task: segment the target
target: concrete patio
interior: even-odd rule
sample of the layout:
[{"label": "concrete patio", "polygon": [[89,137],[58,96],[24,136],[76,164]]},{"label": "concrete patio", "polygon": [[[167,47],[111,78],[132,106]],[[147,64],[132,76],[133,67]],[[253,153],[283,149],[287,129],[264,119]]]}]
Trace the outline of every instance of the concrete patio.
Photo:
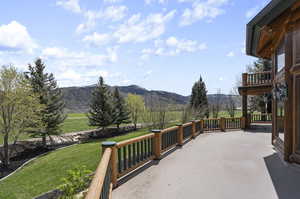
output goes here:
[{"label": "concrete patio", "polygon": [[217,199],[232,199],[236,198],[251,199],[300,199],[300,167],[284,163],[273,149],[270,138],[271,134],[261,130],[254,132],[246,132],[238,131],[222,133],[203,134],[196,139],[185,144],[183,148],[176,150],[168,155],[157,164],[152,165],[117,188],[113,192],[113,199],[185,199],[194,198]]}]

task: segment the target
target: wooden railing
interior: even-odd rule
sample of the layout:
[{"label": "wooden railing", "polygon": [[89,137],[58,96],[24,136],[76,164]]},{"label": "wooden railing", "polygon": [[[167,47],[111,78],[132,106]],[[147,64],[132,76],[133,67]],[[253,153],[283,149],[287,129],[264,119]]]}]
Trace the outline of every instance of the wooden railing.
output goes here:
[{"label": "wooden railing", "polygon": [[111,199],[111,194],[112,188],[117,186],[117,180],[141,166],[154,159],[160,160],[162,155],[169,150],[177,146],[182,146],[185,140],[196,138],[196,136],[207,131],[211,131],[220,130],[224,131],[227,129],[241,129],[245,128],[245,118],[222,118],[218,119],[208,119],[195,121],[162,130],[154,130],[149,134],[128,140],[117,143],[115,142],[102,142],[103,151],[103,155],[87,194],[86,199]]},{"label": "wooden railing", "polygon": [[179,136],[178,130],[180,127],[178,126],[176,127],[174,127],[166,129],[162,131],[161,132],[161,149],[162,151],[166,151],[174,146],[176,146],[178,142]]},{"label": "wooden railing", "polygon": [[204,131],[210,131],[221,130],[221,119],[208,119],[204,120]]},{"label": "wooden railing", "polygon": [[272,72],[270,71],[265,71],[267,72],[248,73],[243,73],[243,86],[252,86],[263,85],[267,85],[272,83]]},{"label": "wooden railing", "polygon": [[153,159],[154,155],[154,135],[152,132],[151,134],[124,141],[116,144],[117,152],[118,156],[117,160],[118,174],[116,175],[118,178],[123,176],[125,175],[136,168]]},{"label": "wooden railing", "polygon": [[89,199],[107,199],[111,198],[112,189],[112,185],[111,174],[112,174],[111,167],[111,159],[112,149],[110,148],[106,148],[102,156],[100,163],[97,168],[93,179],[86,197],[84,198]]},{"label": "wooden railing", "polygon": [[243,121],[243,118],[225,118],[225,129],[241,129],[243,124],[242,125]]},{"label": "wooden railing", "polygon": [[272,120],[272,114],[267,114],[267,113],[265,114],[250,114],[250,117],[251,123],[260,123],[271,122]]},{"label": "wooden railing", "polygon": [[183,140],[185,140],[192,137],[193,127],[193,123],[191,122],[186,124],[185,124],[181,127],[183,127]]}]

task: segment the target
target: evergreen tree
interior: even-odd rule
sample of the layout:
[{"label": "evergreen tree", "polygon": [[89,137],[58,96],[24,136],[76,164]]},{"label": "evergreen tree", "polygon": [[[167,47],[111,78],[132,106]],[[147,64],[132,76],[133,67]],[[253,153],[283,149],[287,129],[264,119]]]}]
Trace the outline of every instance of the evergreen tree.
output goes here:
[{"label": "evergreen tree", "polygon": [[93,91],[91,100],[90,109],[88,113],[89,123],[89,125],[94,126],[96,126],[103,129],[104,131],[104,128],[112,124],[114,119],[113,116],[113,110],[112,97],[110,92],[104,82],[103,78],[100,76],[98,83],[94,91]]},{"label": "evergreen tree", "polygon": [[45,107],[41,112],[41,119],[45,127],[42,131],[33,131],[34,136],[38,135],[43,138],[43,145],[46,146],[46,136],[56,135],[61,133],[61,125],[66,118],[66,116],[63,111],[65,104],[63,100],[63,96],[62,91],[58,88],[57,83],[52,73],[45,73],[45,65],[39,57],[34,63],[34,65],[29,64],[29,72],[26,72],[26,77],[30,82],[34,92],[39,96],[39,103]]},{"label": "evergreen tree", "polygon": [[208,105],[207,92],[205,82],[203,81],[201,75],[200,78],[197,82],[195,82],[192,88],[192,92],[190,101],[190,105],[197,118],[203,118],[204,116],[209,117]]},{"label": "evergreen tree", "polygon": [[117,125],[118,131],[119,129],[120,124],[125,123],[130,123],[130,112],[129,112],[124,99],[121,96],[118,88],[115,88],[113,96],[113,104],[114,108],[113,113],[113,123]]}]

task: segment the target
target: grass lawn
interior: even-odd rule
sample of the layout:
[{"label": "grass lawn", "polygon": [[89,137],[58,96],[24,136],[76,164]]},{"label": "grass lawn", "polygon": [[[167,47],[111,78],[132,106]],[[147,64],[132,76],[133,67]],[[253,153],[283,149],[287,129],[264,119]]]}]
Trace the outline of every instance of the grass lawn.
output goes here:
[{"label": "grass lawn", "polygon": [[[43,193],[56,188],[61,184],[61,180],[65,175],[67,170],[73,169],[76,167],[85,165],[90,170],[94,171],[98,165],[101,155],[101,149],[100,145],[103,140],[99,140],[94,142],[82,144],[74,145],[70,147],[56,151],[50,153],[35,160],[10,177],[0,182],[0,199],[30,199]],[[121,141],[146,134],[148,133],[148,130],[140,130],[129,134],[108,139],[108,140]]]},{"label": "grass lawn", "polygon": [[[68,114],[68,116],[67,118],[62,125],[62,129],[63,133],[65,133],[81,131],[94,129],[97,127],[92,127],[88,125],[88,119],[84,113],[71,113],[73,114]],[[29,134],[22,134],[19,138],[19,140],[23,140],[31,138]],[[0,145],[4,144],[3,143],[3,136],[0,136]],[[13,141],[11,138],[10,141]]]},{"label": "grass lawn", "polygon": [[[230,116],[227,111],[220,111],[218,118],[219,116],[219,118],[223,117],[227,118],[230,117]],[[242,117],[242,111],[236,111],[235,113],[235,117]],[[210,114],[210,118],[213,118],[213,116],[211,112]]]}]

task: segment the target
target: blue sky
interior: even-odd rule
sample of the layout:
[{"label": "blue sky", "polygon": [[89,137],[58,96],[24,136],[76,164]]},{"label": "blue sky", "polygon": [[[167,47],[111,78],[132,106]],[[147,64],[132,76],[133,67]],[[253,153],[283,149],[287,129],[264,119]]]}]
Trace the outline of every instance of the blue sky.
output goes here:
[{"label": "blue sky", "polygon": [[54,74],[60,86],[82,86],[96,83],[99,75],[103,75],[107,84],[114,85],[126,85],[135,84],[149,89],[170,91],[189,96],[193,84],[201,75],[206,83],[209,93],[215,93],[219,88],[224,93],[229,93],[246,66],[256,59],[245,56],[245,25],[269,1],[265,0],[126,0],[30,0],[23,1],[17,0],[1,1],[0,14],[0,65],[14,64],[21,71],[27,70],[27,64],[32,62],[37,57],[43,58],[47,66],[47,70]]}]

